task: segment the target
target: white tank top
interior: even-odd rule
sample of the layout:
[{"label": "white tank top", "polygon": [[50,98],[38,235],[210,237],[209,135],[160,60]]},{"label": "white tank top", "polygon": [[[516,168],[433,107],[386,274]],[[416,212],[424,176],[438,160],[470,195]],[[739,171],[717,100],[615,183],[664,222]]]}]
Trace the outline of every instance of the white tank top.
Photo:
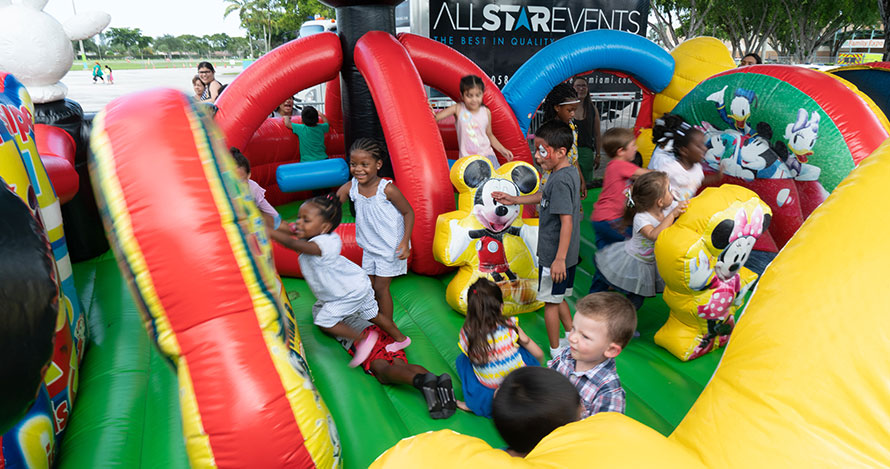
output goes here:
[{"label": "white tank top", "polygon": [[359,194],[359,182],[353,177],[349,195],[350,199],[354,202],[356,214],[356,238],[358,245],[366,251],[378,256],[394,257],[396,248],[404,236],[404,218],[401,213],[386,197],[385,188],[391,181],[381,178],[375,194],[369,198]]}]

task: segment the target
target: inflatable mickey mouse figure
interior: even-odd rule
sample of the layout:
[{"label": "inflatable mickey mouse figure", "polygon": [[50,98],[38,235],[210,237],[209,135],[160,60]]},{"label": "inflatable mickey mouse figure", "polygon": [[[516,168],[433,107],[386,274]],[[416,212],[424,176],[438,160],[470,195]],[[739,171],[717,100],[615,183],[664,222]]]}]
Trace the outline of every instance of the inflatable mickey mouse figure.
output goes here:
[{"label": "inflatable mickey mouse figure", "polygon": [[466,290],[478,277],[486,276],[499,285],[504,293],[504,314],[510,315],[533,311],[541,307],[541,303],[536,301],[537,261],[536,253],[537,239],[537,219],[520,219],[520,207],[516,205],[504,205],[495,201],[491,194],[498,191],[513,195],[532,194],[539,186],[538,174],[530,164],[518,161],[509,163],[496,170],[486,158],[478,156],[468,156],[455,163],[450,174],[451,180],[459,193],[459,210],[438,216],[434,243],[434,257],[445,265],[460,265],[461,269],[446,289],[446,300],[456,310],[466,314]]}]

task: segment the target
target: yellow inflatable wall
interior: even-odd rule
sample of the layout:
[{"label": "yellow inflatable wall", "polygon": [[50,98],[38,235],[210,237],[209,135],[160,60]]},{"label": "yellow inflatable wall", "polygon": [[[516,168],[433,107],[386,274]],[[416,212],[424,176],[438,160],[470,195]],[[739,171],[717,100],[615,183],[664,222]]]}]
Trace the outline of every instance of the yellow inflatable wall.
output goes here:
[{"label": "yellow inflatable wall", "polygon": [[516,161],[508,163],[495,170],[487,158],[479,156],[468,156],[457,161],[451,169],[450,178],[458,193],[458,210],[440,215],[437,220],[433,246],[435,260],[449,266],[460,266],[460,270],[447,287],[446,300],[453,309],[466,315],[467,288],[481,277],[487,277],[499,285],[503,292],[505,315],[513,315],[537,310],[544,304],[536,300],[538,268],[536,252],[538,219],[520,218],[520,207],[503,205],[495,202],[491,194],[498,191],[514,195],[528,195],[538,190],[539,180],[536,170],[528,163]]},{"label": "yellow inflatable wall", "polygon": [[734,325],[734,314],[757,275],[743,266],[757,239],[768,225],[771,214],[770,208],[752,191],[736,185],[724,185],[718,188],[707,188],[698,196],[690,200],[687,211],[659,235],[655,245],[655,253],[658,269],[665,283],[663,298],[671,310],[667,323],[655,334],[655,342],[668,350],[683,361],[691,360],[725,345]]},{"label": "yellow inflatable wall", "polygon": [[[675,73],[668,87],[654,96],[652,121],[671,111],[682,98],[701,82],[713,75],[735,67],[735,62],[726,46],[719,40],[713,37],[698,37],[683,42],[674,49],[671,54],[675,61]],[[643,157],[645,168],[655,147],[652,141],[652,133],[651,128],[643,128],[637,138],[638,150]]]}]

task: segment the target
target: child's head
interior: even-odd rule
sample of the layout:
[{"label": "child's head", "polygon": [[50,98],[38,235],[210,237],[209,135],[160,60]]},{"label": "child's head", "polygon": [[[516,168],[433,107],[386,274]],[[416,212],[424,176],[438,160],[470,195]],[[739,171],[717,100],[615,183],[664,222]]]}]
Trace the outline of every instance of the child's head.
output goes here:
[{"label": "child's head", "polygon": [[301,113],[302,123],[310,127],[313,127],[317,125],[319,120],[319,115],[317,109],[312,106],[304,106]]},{"label": "child's head", "polygon": [[493,282],[485,277],[479,279],[469,287],[467,295],[467,314],[464,326],[464,331],[467,337],[467,355],[471,362],[478,364],[487,363],[490,347],[486,337],[500,326],[514,327],[511,321],[502,315],[503,297],[501,289]]},{"label": "child's head", "polygon": [[195,75],[192,80],[193,85],[193,89],[196,95],[200,96],[205,90],[206,86],[203,82],[198,75]]},{"label": "child's head", "polygon": [[230,152],[237,166],[238,173],[242,180],[246,181],[249,178],[251,170],[249,161],[243,153],[236,147],[230,148]]},{"label": "child's head", "polygon": [[510,449],[521,455],[527,454],[546,436],[559,427],[579,420],[581,413],[581,401],[577,390],[568,379],[557,371],[544,367],[529,367],[516,369],[506,377],[495,393],[492,404],[492,417],[496,428]]},{"label": "child's head", "polygon": [[574,88],[569,83],[560,83],[554,87],[545,99],[543,106],[544,118],[545,122],[553,119],[557,119],[565,123],[569,123],[573,118],[580,101]]},{"label": "child's head", "polygon": [[574,142],[574,137],[571,127],[567,124],[558,120],[550,120],[539,127],[535,133],[534,146],[534,156],[538,164],[544,169],[549,171],[558,166],[561,162],[566,161],[567,156]]},{"label": "child's head", "polygon": [[385,150],[381,144],[377,140],[369,138],[360,138],[354,141],[350,149],[349,168],[352,175],[361,183],[368,181],[374,181],[378,175],[378,171],[382,168]]},{"label": "child's head", "polygon": [[673,197],[670,191],[670,181],[666,173],[658,171],[652,171],[641,176],[636,179],[633,184],[626,214],[632,220],[634,214],[648,211],[654,209],[662,210],[670,206],[673,201]]},{"label": "child's head", "polygon": [[632,161],[637,151],[636,139],[632,130],[627,128],[615,127],[606,131],[603,135],[602,145],[603,149],[610,158],[615,159],[620,159],[626,161]]},{"label": "child's head", "polygon": [[484,83],[480,77],[473,75],[466,75],[460,81],[460,90],[463,102],[466,107],[473,111],[481,107],[484,93]]},{"label": "child's head", "polygon": [[294,235],[302,239],[310,239],[321,234],[326,234],[335,230],[340,223],[342,215],[342,207],[338,197],[332,193],[324,196],[316,196],[305,201],[300,207],[295,225]]},{"label": "child's head", "polygon": [[576,303],[576,311],[573,321],[573,328],[568,337],[572,356],[577,362],[594,366],[608,359],[617,357],[633,336],[637,323],[636,311],[632,303],[623,295],[613,292],[600,292],[587,295]]},{"label": "child's head", "polygon": [[672,141],[672,149],[677,159],[690,164],[700,163],[704,158],[706,150],[703,133],[685,121],[680,115],[665,114],[662,118],[656,120],[653,129],[653,142],[663,148]]}]

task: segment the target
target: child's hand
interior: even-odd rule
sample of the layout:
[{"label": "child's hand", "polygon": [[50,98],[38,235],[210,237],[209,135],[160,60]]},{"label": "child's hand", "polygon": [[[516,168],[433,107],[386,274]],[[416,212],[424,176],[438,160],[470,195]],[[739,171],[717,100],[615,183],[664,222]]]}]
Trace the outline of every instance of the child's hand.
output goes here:
[{"label": "child's hand", "polygon": [[551,265],[550,270],[550,275],[554,283],[558,283],[563,281],[566,277],[566,267],[564,259],[555,259]]},{"label": "child's hand", "polygon": [[409,239],[403,239],[396,248],[396,252],[399,260],[404,260],[408,258],[410,253],[409,244]]},{"label": "child's hand", "polygon": [[684,200],[678,202],[676,207],[672,210],[671,214],[675,219],[681,215],[681,214],[686,212],[688,204],[688,200]]},{"label": "child's hand", "polygon": [[502,204],[507,205],[514,205],[518,204],[516,197],[503,192],[495,191],[490,194],[494,200]]},{"label": "child's hand", "polygon": [[507,161],[513,161],[514,157],[514,155],[510,150],[505,148],[503,152],[502,153],[506,160]]}]

